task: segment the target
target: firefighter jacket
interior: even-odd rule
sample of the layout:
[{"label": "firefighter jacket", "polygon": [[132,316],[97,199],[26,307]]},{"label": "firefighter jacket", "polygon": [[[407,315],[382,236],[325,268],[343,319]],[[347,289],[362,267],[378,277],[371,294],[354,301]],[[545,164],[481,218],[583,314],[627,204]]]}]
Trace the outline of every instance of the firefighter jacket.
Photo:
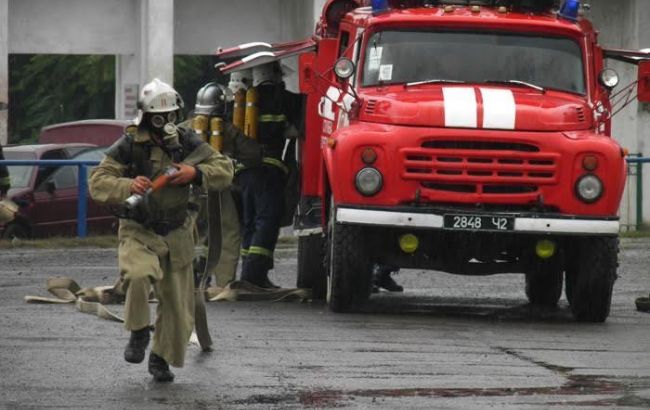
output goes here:
[{"label": "firefighter jacket", "polygon": [[[7,192],[10,188],[10,179],[7,167],[4,165],[0,165],[0,194],[6,194]],[[5,159],[2,151],[2,147],[0,145],[0,160],[4,160]]]},{"label": "firefighter jacket", "polygon": [[287,91],[283,82],[279,83],[263,83],[257,86],[259,101],[259,121],[258,142],[262,145],[263,155],[265,164],[278,166],[287,172],[286,168],[283,163],[286,138],[297,137],[301,128],[302,108],[302,100],[300,96]]},{"label": "firefighter jacket", "polygon": [[[106,157],[98,167],[92,171],[89,186],[91,195],[95,201],[104,204],[120,205],[131,195],[130,190],[132,178],[141,175],[154,179],[163,174],[172,162],[183,163],[195,166],[198,172],[196,183],[208,191],[219,191],[231,185],[233,174],[232,163],[224,156],[216,152],[206,143],[202,141],[192,133],[183,132],[179,129],[177,144],[168,146],[164,149],[152,142],[147,132],[130,127],[128,132],[109,149]],[[169,185],[148,196],[146,207],[146,216],[137,221],[122,219],[120,232],[128,231],[135,235],[143,229],[155,230],[166,225],[172,228],[183,223],[187,214],[190,186],[175,186]]]}]

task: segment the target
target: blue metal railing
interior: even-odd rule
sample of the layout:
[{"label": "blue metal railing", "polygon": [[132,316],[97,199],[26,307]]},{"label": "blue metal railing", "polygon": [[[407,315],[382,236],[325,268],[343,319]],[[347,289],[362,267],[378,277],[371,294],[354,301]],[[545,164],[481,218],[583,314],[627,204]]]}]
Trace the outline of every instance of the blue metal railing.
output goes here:
[{"label": "blue metal railing", "polygon": [[78,166],[78,194],[77,217],[77,235],[80,237],[87,237],[87,204],[88,192],[87,181],[88,175],[87,168],[98,165],[100,161],[94,160],[1,160],[0,165],[13,166],[42,166],[49,167],[74,166]]}]

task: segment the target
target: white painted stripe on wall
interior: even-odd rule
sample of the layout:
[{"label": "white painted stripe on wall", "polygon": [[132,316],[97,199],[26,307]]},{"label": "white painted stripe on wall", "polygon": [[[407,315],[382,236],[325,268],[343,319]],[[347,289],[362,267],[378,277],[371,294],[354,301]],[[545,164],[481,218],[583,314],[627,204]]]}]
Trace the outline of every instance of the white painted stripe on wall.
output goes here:
[{"label": "white painted stripe on wall", "polygon": [[452,87],[443,87],[443,91],[445,112],[445,127],[452,127],[477,128],[477,102],[474,88]]},{"label": "white painted stripe on wall", "polygon": [[482,96],[484,111],[482,127],[492,129],[515,129],[516,111],[516,107],[513,93],[510,90],[481,88],[480,91]]}]

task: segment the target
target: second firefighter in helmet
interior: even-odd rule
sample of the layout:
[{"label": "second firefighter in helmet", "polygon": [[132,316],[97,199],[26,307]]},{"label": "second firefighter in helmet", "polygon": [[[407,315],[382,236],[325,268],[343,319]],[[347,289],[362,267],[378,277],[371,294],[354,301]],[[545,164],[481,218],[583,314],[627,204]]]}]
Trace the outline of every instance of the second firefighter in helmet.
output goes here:
[{"label": "second firefighter in helmet", "polygon": [[[237,168],[260,166],[262,160],[261,146],[254,141],[246,137],[240,129],[228,121],[230,115],[229,108],[233,93],[229,89],[215,82],[211,82],[202,87],[197,93],[194,115],[190,122],[194,132],[207,138],[213,147],[234,161]],[[236,270],[240,254],[241,239],[240,216],[236,205],[238,198],[237,179],[235,179],[231,188],[223,190],[220,194],[220,222],[221,250],[218,264],[211,270],[210,274],[214,274],[217,287],[223,287],[235,280]],[[205,228],[209,210],[205,206],[205,201],[199,201],[199,214],[197,220],[197,227],[201,241],[205,242],[207,235]],[[197,261],[206,261],[205,246],[200,249],[201,256]],[[200,271],[204,269],[204,263],[196,263],[196,270]]]},{"label": "second firefighter in helmet", "polygon": [[290,117],[293,112],[292,107],[293,95],[285,90],[280,65],[276,63],[269,63],[253,68],[253,89],[248,91],[244,132],[261,146],[263,151],[262,166],[245,169],[239,174],[239,182],[242,192],[243,233],[242,238],[242,279],[262,287],[274,287],[268,277],[268,272],[273,266],[273,256],[285,210],[285,188],[288,169],[283,160],[287,136],[297,137],[296,129],[291,124]]}]

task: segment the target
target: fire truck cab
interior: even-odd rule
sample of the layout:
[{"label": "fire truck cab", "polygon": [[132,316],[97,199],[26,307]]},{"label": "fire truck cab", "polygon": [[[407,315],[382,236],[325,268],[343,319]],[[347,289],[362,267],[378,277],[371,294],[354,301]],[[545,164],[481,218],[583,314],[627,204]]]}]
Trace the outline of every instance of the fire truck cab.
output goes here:
[{"label": "fire truck cab", "polygon": [[371,296],[373,264],[383,264],[464,275],[525,274],[526,295],[532,305],[556,306],[563,288],[576,320],[601,322],[608,318],[618,263],[619,206],[626,178],[625,151],[610,135],[612,114],[619,108],[613,101],[619,76],[605,65],[608,57],[639,65],[639,81],[622,90],[637,91],[641,101],[648,101],[648,53],[604,49],[592,24],[582,16],[580,1],[484,0],[383,1],[329,0],[314,36],[303,42],[280,45],[244,45],[229,57],[247,56],[221,69],[228,73],[261,62],[299,54],[300,88],[306,96],[305,133],[300,145],[301,191],[295,226],[299,240],[298,285],[312,288],[316,297],[324,296],[335,313],[358,309]]}]

